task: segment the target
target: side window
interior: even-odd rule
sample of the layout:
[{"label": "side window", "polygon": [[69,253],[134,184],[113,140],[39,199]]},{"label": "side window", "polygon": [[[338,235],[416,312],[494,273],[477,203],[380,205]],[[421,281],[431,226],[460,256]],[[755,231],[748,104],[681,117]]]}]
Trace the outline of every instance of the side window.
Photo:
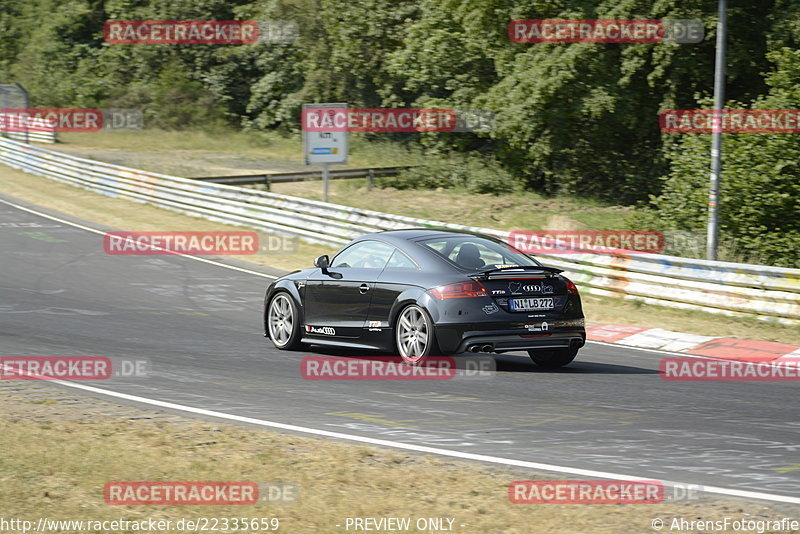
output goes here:
[{"label": "side window", "polygon": [[383,269],[388,262],[390,257],[395,249],[390,245],[377,241],[361,241],[347,248],[338,254],[332,261],[331,268],[358,268]]},{"label": "side window", "polygon": [[418,268],[416,264],[405,254],[396,248],[390,259],[386,266],[386,269],[413,270],[417,270]]}]

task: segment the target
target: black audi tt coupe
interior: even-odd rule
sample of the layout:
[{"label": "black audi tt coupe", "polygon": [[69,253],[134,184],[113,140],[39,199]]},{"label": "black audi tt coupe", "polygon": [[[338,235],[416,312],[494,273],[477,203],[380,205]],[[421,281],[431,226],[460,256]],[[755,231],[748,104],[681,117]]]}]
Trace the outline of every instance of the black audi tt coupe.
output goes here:
[{"label": "black audi tt coupe", "polygon": [[313,268],[296,271],[269,284],[265,297],[264,322],[266,335],[278,349],[289,350],[308,345],[325,345],[386,351],[400,355],[408,364],[418,364],[428,355],[440,353],[527,351],[535,363],[543,367],[559,367],[572,362],[586,338],[581,300],[575,285],[556,268],[545,266],[535,259],[492,237],[472,233],[425,229],[389,231],[365,235],[350,242],[331,259],[326,255],[318,257]]}]

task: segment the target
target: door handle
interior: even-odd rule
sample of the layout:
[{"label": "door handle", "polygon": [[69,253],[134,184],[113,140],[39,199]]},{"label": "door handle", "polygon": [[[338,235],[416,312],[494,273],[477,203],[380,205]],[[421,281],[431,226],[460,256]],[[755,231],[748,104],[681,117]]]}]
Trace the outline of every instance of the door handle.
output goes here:
[{"label": "door handle", "polygon": [[370,288],[370,287],[368,284],[364,283],[359,286],[359,290],[361,294],[365,294]]}]

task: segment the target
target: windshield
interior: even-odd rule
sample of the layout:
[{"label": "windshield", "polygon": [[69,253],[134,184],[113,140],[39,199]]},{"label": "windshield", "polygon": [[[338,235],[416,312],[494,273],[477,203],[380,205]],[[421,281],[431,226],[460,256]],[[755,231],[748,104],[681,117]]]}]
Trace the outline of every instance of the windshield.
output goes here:
[{"label": "windshield", "polygon": [[424,246],[461,268],[473,270],[486,270],[513,267],[542,266],[536,260],[506,244],[492,239],[469,235],[457,234],[450,236],[432,238],[419,242]]}]

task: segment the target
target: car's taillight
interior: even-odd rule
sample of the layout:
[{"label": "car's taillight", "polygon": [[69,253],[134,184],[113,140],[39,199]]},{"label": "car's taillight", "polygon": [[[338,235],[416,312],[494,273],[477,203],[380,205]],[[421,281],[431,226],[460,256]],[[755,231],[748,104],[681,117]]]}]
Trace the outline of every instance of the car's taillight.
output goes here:
[{"label": "car's taillight", "polygon": [[479,282],[467,282],[451,284],[437,287],[428,291],[437,299],[440,300],[456,298],[468,298],[485,297],[489,294]]},{"label": "car's taillight", "polygon": [[578,290],[576,286],[571,280],[567,278],[562,276],[565,282],[568,295],[569,294],[578,294]]}]

